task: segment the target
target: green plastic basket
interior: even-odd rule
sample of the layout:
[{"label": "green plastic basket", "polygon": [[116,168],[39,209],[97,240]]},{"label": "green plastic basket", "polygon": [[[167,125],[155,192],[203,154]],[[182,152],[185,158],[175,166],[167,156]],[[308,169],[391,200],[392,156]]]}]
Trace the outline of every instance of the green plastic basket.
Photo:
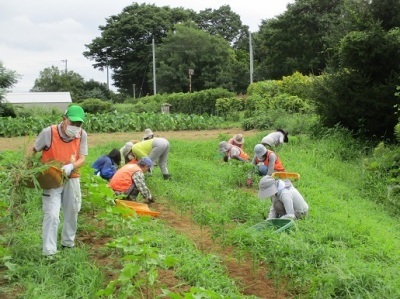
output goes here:
[{"label": "green plastic basket", "polygon": [[274,233],[279,233],[281,232],[290,230],[294,225],[294,220],[290,219],[287,219],[275,218],[273,219],[265,220],[251,227],[256,230],[262,230],[269,229],[274,230]]}]

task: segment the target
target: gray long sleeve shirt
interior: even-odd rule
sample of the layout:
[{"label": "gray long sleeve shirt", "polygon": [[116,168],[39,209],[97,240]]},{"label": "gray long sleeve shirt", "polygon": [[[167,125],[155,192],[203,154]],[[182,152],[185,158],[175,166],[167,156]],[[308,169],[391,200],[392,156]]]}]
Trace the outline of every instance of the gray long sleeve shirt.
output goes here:
[{"label": "gray long sleeve shirt", "polygon": [[[302,195],[299,192],[290,182],[285,181],[285,187],[272,196],[271,199],[272,204],[269,213],[268,218],[286,218],[295,219],[298,217],[295,215],[304,214],[308,212],[309,207]],[[274,206],[275,201],[280,201],[283,205],[287,214],[279,215]]]}]

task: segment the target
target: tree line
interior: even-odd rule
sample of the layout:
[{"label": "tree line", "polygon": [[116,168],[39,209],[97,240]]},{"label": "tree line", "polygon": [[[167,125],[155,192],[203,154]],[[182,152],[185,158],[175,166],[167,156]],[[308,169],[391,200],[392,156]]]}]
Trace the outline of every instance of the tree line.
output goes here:
[{"label": "tree line", "polygon": [[[332,126],[339,123],[353,131],[368,135],[392,137],[394,125],[398,122],[396,111],[399,100],[395,95],[400,80],[400,2],[395,0],[297,0],[287,6],[287,10],[275,18],[263,20],[258,31],[252,34],[254,57],[254,81],[278,80],[297,71],[304,75],[319,77],[314,91],[308,97],[314,102],[325,125]],[[249,27],[241,23],[240,16],[227,5],[198,12],[185,8],[158,7],[152,4],[133,3],[123,9],[121,13],[107,17],[105,25],[99,25],[100,35],[87,44],[83,55],[93,62],[93,67],[102,70],[106,68],[112,69],[112,79],[121,95],[132,95],[132,90],[139,97],[154,94],[153,85],[152,55],[153,41],[155,45],[157,93],[189,92],[189,88],[194,91],[220,87],[239,94],[245,94],[249,85]],[[47,72],[59,73],[62,79],[72,80],[74,74],[65,74],[53,67],[42,72],[35,82],[34,91],[49,91]],[[111,97],[104,85],[96,86],[92,81],[92,87],[84,85],[83,91],[76,91],[77,97],[93,97]],[[69,84],[68,90],[74,90],[79,84]],[[189,69],[194,72],[189,83]]]}]

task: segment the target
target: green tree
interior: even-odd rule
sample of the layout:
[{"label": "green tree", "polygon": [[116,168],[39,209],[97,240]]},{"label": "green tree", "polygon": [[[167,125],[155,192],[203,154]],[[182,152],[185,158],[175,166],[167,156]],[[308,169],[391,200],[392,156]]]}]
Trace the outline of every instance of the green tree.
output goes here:
[{"label": "green tree", "polygon": [[102,70],[108,66],[113,70],[112,78],[116,87],[122,92],[130,94],[132,89],[132,83],[137,85],[143,94],[153,93],[151,82],[151,77],[152,53],[152,39],[157,46],[168,32],[173,30],[175,24],[188,20],[193,12],[182,8],[174,9],[167,7],[158,7],[154,5],[132,3],[132,5],[125,7],[121,13],[107,18],[105,26],[98,26],[101,31],[101,36],[94,39],[91,43],[86,45],[87,50],[82,54],[87,58],[94,61],[93,67]]},{"label": "green tree", "polygon": [[45,69],[40,72],[39,77],[35,80],[34,85],[31,91],[36,92],[70,92],[73,100],[76,101],[82,98],[84,87],[84,78],[80,75],[72,71],[65,72],[54,66]]},{"label": "green tree", "polygon": [[53,66],[41,71],[38,78],[35,80],[34,85],[31,91],[36,92],[70,92],[74,103],[89,98],[96,98],[106,100],[111,99],[114,93],[108,90],[106,84],[98,82],[92,79],[86,82],[81,75],[72,71],[65,72],[57,67]]},{"label": "green tree", "polygon": [[297,0],[294,4],[289,4],[286,12],[273,19],[263,21],[259,31],[254,37],[255,77],[256,80],[274,79],[279,79],[283,76],[290,75],[296,71],[306,74],[319,74],[325,69],[326,65],[329,46],[324,39],[333,22],[339,18],[341,5],[344,0]]},{"label": "green tree", "polygon": [[327,71],[322,80],[316,80],[316,87],[314,91],[314,98],[317,103],[318,111],[324,121],[325,125],[331,126],[338,123],[352,130],[353,132],[368,136],[373,136],[381,138],[393,138],[394,128],[398,121],[396,107],[400,106],[400,100],[395,96],[396,88],[400,83],[400,28],[395,28],[385,32],[378,23],[368,30],[351,32],[342,39],[339,54],[339,63],[341,67],[334,71]]},{"label": "green tree", "polygon": [[107,85],[105,83],[101,83],[92,79],[89,79],[91,80],[85,82],[84,85],[84,92],[82,96],[84,99],[95,98],[103,100],[108,100],[113,98],[114,94],[114,92],[108,89]]},{"label": "green tree", "polygon": [[370,6],[371,4],[371,10],[373,15],[375,19],[381,22],[381,26],[386,30],[388,30],[396,27],[400,27],[400,1],[396,0],[372,0]]},{"label": "green tree", "polygon": [[196,29],[192,22],[192,25],[177,25],[175,31],[170,33],[163,41],[162,45],[158,47],[157,52],[158,61],[157,74],[157,81],[159,92],[188,92],[190,88],[189,75],[189,69],[193,69],[194,73],[191,77],[191,81],[192,91],[199,91],[205,89],[220,87],[233,91],[233,85],[231,79],[232,72],[231,72],[234,53],[227,41],[220,37],[211,35],[201,30]]},{"label": "green tree", "polygon": [[193,16],[193,21],[197,24],[198,28],[207,32],[213,35],[218,35],[223,38],[236,48],[242,48],[245,42],[245,48],[248,49],[248,26],[242,24],[240,17],[238,14],[232,11],[230,5],[224,5],[217,9],[206,9]]},{"label": "green tree", "polygon": [[0,61],[0,116],[3,116],[5,109],[7,108],[5,104],[3,103],[4,97],[7,91],[7,89],[12,88],[18,81],[19,76],[15,71],[6,69],[4,66],[2,61]]}]

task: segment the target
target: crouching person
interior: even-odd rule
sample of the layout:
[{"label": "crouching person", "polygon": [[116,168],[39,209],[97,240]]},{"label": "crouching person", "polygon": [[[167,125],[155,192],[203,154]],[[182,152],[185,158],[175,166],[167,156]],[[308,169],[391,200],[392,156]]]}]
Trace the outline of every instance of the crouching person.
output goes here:
[{"label": "crouching person", "polygon": [[307,216],[309,207],[302,195],[299,192],[293,185],[290,180],[278,180],[266,174],[259,182],[259,191],[258,195],[260,199],[271,198],[271,205],[268,217],[268,219],[276,218],[289,219],[300,219]]},{"label": "crouching person", "polygon": [[150,191],[146,185],[145,180],[144,173],[150,170],[153,165],[151,159],[147,157],[144,157],[136,163],[129,163],[120,168],[114,175],[110,180],[109,185],[114,191],[116,195],[125,194],[128,200],[135,200],[140,192],[146,203],[150,203],[154,201]]}]

